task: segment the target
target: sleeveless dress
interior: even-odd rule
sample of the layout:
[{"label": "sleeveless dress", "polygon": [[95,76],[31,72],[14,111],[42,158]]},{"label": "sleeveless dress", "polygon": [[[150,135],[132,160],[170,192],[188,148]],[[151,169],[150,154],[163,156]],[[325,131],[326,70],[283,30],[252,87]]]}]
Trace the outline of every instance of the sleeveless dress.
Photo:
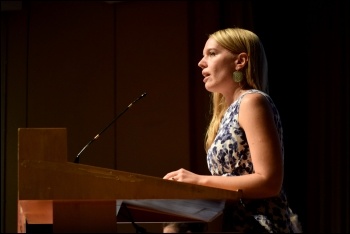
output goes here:
[{"label": "sleeveless dress", "polygon": [[[282,125],[278,111],[270,96],[265,93],[255,89],[251,89],[242,94],[235,102],[231,104],[224,115],[219,127],[217,135],[207,154],[207,161],[208,167],[212,175],[231,176],[237,176],[254,173],[254,167],[250,153],[250,149],[246,137],[244,130],[240,126],[238,122],[239,109],[242,99],[247,95],[254,93],[259,93],[266,97],[272,107],[275,125],[277,126],[279,137],[282,147],[282,153],[284,153]],[[242,202],[233,202],[226,205],[223,216],[223,231],[228,232],[243,232],[276,233],[286,233],[293,232],[292,224],[290,219],[293,213],[289,207],[285,193],[282,188],[279,196],[265,199],[240,200]]]}]

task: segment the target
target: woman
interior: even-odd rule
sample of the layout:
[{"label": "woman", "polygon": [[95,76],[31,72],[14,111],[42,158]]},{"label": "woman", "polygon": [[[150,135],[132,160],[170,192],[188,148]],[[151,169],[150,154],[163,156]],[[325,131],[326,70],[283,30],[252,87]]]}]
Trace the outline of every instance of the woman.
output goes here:
[{"label": "woman", "polygon": [[284,156],[283,134],[281,120],[277,109],[268,94],[267,60],[263,46],[258,36],[251,31],[239,28],[227,28],[210,34],[203,51],[203,57],[198,64],[202,71],[206,90],[212,93],[212,118],[206,133],[205,143],[208,167],[212,175],[199,175],[183,169],[167,173],[163,178],[184,182],[230,190],[242,189],[243,193],[241,203],[228,204],[224,212],[223,231],[252,232],[300,232],[302,229],[296,229],[293,221],[296,217],[289,207],[286,196],[283,190]]}]

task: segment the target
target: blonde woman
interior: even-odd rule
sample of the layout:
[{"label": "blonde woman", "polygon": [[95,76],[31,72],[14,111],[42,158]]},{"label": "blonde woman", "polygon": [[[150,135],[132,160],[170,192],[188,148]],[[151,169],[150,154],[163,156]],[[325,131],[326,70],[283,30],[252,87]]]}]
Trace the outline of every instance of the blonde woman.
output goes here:
[{"label": "blonde woman", "polygon": [[208,37],[203,52],[203,57],[198,64],[202,70],[203,80],[206,90],[212,94],[212,118],[207,130],[205,141],[208,167],[212,175],[199,175],[182,168],[168,173],[163,178],[184,182],[231,190],[242,189],[243,193],[241,202],[228,205],[225,209],[223,227],[222,231],[247,232],[269,232],[278,233],[301,232],[295,225],[299,223],[289,206],[286,195],[283,189],[284,161],[283,131],[279,113],[272,99],[268,94],[267,60],[263,46],[258,36],[251,31],[240,28],[228,28],[214,32]]}]

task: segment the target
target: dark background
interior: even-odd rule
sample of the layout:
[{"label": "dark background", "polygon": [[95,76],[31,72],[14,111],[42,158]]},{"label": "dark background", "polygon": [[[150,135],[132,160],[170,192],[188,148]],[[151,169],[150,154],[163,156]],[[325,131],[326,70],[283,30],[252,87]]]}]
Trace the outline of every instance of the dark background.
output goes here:
[{"label": "dark background", "polygon": [[285,186],[292,208],[299,216],[305,232],[349,232],[349,109],[350,49],[349,1],[320,1],[110,1],[16,1],[2,5],[1,18],[1,198],[1,232],[14,232],[16,225],[16,187],[17,127],[68,127],[68,160],[72,160],[78,151],[100,130],[143,91],[149,91],[148,96],[128,113],[85,153],[82,163],[162,177],[168,171],[182,167],[188,168],[198,173],[207,174],[203,142],[205,129],[209,118],[209,97],[203,86],[200,70],[197,65],[208,34],[222,28],[240,26],[255,31],[264,44],[269,63],[269,80],[270,94],[279,109],[284,129],[285,145]]}]

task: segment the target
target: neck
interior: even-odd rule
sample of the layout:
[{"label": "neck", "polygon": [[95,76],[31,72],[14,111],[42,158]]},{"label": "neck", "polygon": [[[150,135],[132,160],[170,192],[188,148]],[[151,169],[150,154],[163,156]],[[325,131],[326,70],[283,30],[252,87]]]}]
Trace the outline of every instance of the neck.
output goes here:
[{"label": "neck", "polygon": [[240,88],[235,89],[234,92],[227,96],[226,97],[226,101],[228,105],[229,105],[236,101],[241,95],[242,94],[246,91],[239,87]]}]

